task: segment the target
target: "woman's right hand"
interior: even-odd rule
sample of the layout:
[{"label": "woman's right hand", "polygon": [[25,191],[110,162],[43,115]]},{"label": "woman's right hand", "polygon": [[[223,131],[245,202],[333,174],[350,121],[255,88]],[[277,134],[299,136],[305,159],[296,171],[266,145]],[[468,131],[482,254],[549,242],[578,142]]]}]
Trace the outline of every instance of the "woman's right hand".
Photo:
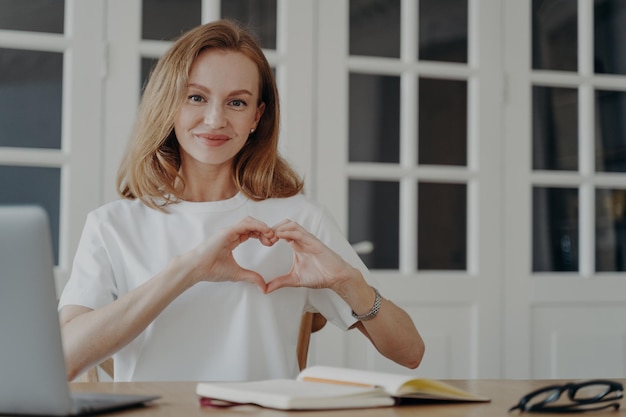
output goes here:
[{"label": "woman's right hand", "polygon": [[278,241],[273,229],[260,220],[251,217],[247,217],[230,227],[221,229],[212,236],[189,253],[192,258],[193,269],[191,273],[193,283],[204,281],[220,282],[227,281],[241,281],[255,284],[265,293],[267,285],[261,275],[254,271],[242,268],[234,259],[233,250],[242,243],[251,238],[258,239],[264,246],[271,246]]}]

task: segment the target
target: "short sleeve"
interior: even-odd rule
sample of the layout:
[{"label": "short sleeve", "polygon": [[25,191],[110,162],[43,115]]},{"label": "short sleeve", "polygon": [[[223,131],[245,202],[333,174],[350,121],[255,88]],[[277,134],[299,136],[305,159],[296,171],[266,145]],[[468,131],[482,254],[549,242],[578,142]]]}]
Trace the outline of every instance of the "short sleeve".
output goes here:
[{"label": "short sleeve", "polygon": [[112,265],[102,236],[101,223],[93,212],[88,215],[75,256],[70,277],[60,297],[59,310],[66,305],[78,305],[94,309],[99,308],[117,299],[117,288],[115,282]]}]

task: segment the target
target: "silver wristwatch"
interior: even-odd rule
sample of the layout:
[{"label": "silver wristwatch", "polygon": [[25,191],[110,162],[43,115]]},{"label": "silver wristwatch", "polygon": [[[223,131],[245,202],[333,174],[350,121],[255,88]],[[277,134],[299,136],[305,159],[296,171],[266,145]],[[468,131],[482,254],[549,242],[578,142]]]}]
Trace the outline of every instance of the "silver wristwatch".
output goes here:
[{"label": "silver wristwatch", "polygon": [[377,314],[381,306],[382,298],[379,292],[375,287],[371,287],[375,293],[375,300],[373,306],[370,311],[362,315],[358,315],[352,310],[352,316],[356,319],[360,321],[367,321],[373,319]]}]

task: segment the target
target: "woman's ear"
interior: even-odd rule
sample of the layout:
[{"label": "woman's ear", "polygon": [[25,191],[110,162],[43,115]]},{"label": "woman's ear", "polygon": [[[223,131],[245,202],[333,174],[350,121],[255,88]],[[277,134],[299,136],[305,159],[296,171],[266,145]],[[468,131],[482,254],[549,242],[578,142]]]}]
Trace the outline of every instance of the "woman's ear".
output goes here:
[{"label": "woman's ear", "polygon": [[265,103],[263,102],[261,102],[257,107],[257,109],[255,115],[255,119],[253,128],[256,129],[256,127],[264,111],[265,107]]}]

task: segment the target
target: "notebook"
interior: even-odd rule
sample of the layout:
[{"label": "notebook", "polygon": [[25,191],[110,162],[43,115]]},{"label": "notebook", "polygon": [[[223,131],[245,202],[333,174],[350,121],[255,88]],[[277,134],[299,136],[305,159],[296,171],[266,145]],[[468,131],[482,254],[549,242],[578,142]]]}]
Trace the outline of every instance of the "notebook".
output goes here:
[{"label": "notebook", "polygon": [[0,206],[0,415],[29,415],[70,416],[117,410],[143,405],[159,396],[146,396],[71,392],[67,381],[57,309],[57,302],[53,271],[53,259],[48,219],[45,210],[36,206]]}]

